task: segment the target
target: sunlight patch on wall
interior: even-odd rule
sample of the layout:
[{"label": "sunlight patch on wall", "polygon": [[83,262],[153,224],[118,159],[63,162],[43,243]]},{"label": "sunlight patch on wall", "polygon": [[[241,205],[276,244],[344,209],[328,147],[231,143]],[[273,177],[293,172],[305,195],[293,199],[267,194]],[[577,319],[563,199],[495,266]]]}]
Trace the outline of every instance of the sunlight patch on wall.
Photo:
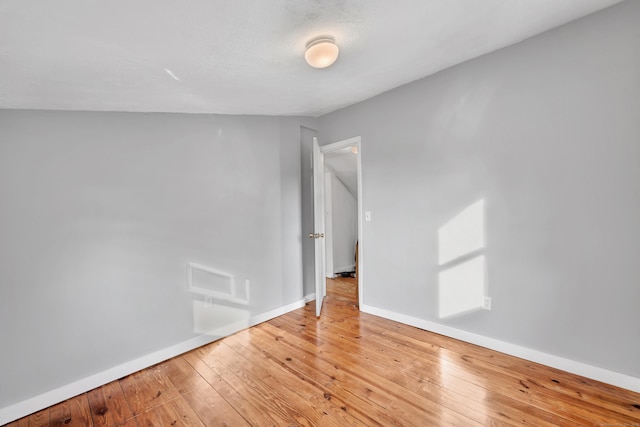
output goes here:
[{"label": "sunlight patch on wall", "polygon": [[189,291],[207,297],[215,299],[219,299],[245,305],[249,303],[250,295],[250,284],[249,279],[245,280],[244,286],[237,286],[235,282],[235,277],[231,274],[195,263],[188,263],[188,277],[187,281]]},{"label": "sunlight patch on wall", "polygon": [[486,262],[484,254],[485,244],[485,227],[484,200],[480,200],[466,208],[438,230],[439,265],[440,269],[438,280],[439,292],[439,318],[448,317],[482,308],[485,292]]},{"label": "sunlight patch on wall", "polygon": [[441,318],[450,316],[481,308],[484,295],[485,259],[483,254],[472,259],[445,270],[439,273],[439,282],[440,310],[439,315]]},{"label": "sunlight patch on wall", "polygon": [[221,338],[236,331],[250,326],[250,311],[245,309],[207,302],[193,300],[193,329],[194,333],[202,334],[218,338]]},{"label": "sunlight patch on wall", "polygon": [[248,308],[250,300],[250,279],[245,280],[244,286],[237,286],[234,275],[206,266],[195,263],[188,263],[187,270],[188,275],[187,282],[189,291],[197,295],[193,301],[193,332],[219,338],[249,326],[250,311]]},{"label": "sunlight patch on wall", "polygon": [[200,265],[193,263],[188,263],[188,285],[191,292],[223,298],[232,297],[235,293],[235,285],[233,275]]},{"label": "sunlight patch on wall", "polygon": [[438,232],[439,264],[441,265],[474,251],[484,248],[485,244],[484,215],[484,200],[480,200],[465,209],[440,228]]}]

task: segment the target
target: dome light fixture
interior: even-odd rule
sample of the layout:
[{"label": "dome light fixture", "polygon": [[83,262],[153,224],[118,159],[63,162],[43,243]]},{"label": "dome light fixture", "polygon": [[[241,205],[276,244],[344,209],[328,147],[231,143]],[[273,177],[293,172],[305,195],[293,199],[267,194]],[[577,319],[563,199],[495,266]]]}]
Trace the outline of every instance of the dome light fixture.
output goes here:
[{"label": "dome light fixture", "polygon": [[326,68],[333,64],[337,59],[339,52],[339,48],[335,43],[335,39],[331,36],[320,36],[309,41],[306,45],[305,60],[312,68]]}]

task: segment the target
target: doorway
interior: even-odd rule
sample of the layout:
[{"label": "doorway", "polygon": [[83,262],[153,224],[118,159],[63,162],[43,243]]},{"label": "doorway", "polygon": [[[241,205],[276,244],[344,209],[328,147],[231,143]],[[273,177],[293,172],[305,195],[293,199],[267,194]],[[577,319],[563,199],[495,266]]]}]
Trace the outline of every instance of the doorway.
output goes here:
[{"label": "doorway", "polygon": [[[313,184],[313,138],[315,133],[303,128],[301,132],[302,198],[303,227],[302,234],[303,239],[310,235],[322,235],[321,245],[313,245],[311,241],[303,242],[303,272],[305,297],[309,300],[315,299],[318,304],[325,295],[317,295],[316,287],[318,275],[325,281],[327,277],[334,277],[344,272],[357,271],[358,304],[362,304],[364,292],[363,280],[364,274],[362,259],[363,238],[362,233],[363,210],[362,206],[361,137],[356,137],[322,146],[319,153],[323,160],[319,164],[328,165],[322,168],[321,188],[315,188]],[[318,190],[322,193],[329,188],[328,192],[339,193],[336,203],[340,204],[340,208],[322,209],[327,221],[321,226],[322,230],[313,227],[314,219],[314,195]],[[332,216],[343,214],[350,209],[345,209],[345,200],[347,205],[353,203],[356,207],[352,218],[333,218]],[[347,236],[350,222],[355,223],[355,236]],[[316,263],[315,248],[320,248],[323,262]],[[322,269],[322,274],[318,274],[318,269]],[[325,285],[317,289],[326,289]],[[325,182],[332,187],[326,187]],[[350,202],[350,197],[356,200]],[[325,269],[323,264],[330,268]],[[310,282],[315,278],[314,284]],[[339,241],[339,247],[335,244]]]}]

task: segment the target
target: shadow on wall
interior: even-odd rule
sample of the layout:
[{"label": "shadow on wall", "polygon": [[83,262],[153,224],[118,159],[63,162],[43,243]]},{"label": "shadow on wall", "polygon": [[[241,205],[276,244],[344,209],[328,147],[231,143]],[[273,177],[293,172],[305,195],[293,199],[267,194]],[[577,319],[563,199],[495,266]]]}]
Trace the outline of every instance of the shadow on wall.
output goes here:
[{"label": "shadow on wall", "polygon": [[484,298],[486,288],[485,231],[485,213],[484,198],[467,207],[461,212],[455,216],[438,230],[439,275],[438,279],[439,295],[439,317],[444,318],[467,313],[483,308]]},{"label": "shadow on wall", "polygon": [[250,283],[248,278],[242,286],[237,286],[234,275],[195,263],[188,263],[188,283],[189,291],[200,296],[202,298],[193,300],[193,331],[198,334],[210,336],[216,338],[220,338],[250,326],[250,312],[248,308],[250,300]]}]

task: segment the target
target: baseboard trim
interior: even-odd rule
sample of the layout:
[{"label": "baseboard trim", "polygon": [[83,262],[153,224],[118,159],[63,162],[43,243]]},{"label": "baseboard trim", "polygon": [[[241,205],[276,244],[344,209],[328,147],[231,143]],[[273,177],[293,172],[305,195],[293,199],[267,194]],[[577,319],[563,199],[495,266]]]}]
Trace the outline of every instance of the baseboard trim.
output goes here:
[{"label": "baseboard trim", "polygon": [[304,301],[307,302],[314,301],[316,298],[316,294],[314,293],[310,293],[312,294],[309,294],[304,297]]},{"label": "baseboard trim", "polygon": [[238,322],[213,331],[133,360],[55,389],[0,409],[0,425],[6,424],[83,393],[161,362],[245,329],[305,306],[306,298],[252,317],[248,321]]},{"label": "baseboard trim", "polygon": [[406,315],[363,304],[359,307],[361,311],[422,329],[490,349],[575,374],[636,392],[640,392],[640,378],[616,372],[546,353],[495,339]]},{"label": "baseboard trim", "polygon": [[355,271],[355,263],[349,265],[336,268],[334,268],[334,271],[336,276],[341,274],[343,272],[351,272]]}]

